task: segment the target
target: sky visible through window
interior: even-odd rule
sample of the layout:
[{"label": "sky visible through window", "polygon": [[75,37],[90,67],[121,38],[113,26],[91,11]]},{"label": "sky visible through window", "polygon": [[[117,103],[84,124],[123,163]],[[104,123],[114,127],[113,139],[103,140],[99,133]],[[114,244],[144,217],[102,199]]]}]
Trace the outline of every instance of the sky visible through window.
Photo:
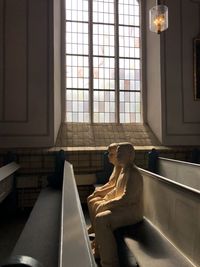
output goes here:
[{"label": "sky visible through window", "polygon": [[141,74],[140,51],[140,7],[137,0],[119,0],[116,8],[114,0],[66,0],[66,122],[75,122],[113,123],[118,122],[122,123],[141,122]]}]

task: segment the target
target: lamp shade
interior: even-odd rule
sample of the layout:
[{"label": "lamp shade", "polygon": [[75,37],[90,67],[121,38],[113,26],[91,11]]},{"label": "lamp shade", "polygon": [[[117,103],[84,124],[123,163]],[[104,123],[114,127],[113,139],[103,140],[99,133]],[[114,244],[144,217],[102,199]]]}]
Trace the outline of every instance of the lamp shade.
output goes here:
[{"label": "lamp shade", "polygon": [[168,28],[168,7],[164,5],[157,5],[150,9],[149,14],[149,26],[151,31],[159,34],[160,33]]}]

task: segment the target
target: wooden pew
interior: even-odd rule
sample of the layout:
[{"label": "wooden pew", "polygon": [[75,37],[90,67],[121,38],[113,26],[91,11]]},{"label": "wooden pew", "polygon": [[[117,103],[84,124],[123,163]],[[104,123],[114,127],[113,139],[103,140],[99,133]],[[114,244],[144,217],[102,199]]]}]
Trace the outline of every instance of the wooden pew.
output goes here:
[{"label": "wooden pew", "polygon": [[122,228],[116,231],[116,237],[118,242],[125,242],[129,249],[131,251],[140,267],[179,267],[200,266],[200,191],[192,189],[166,178],[142,169],[140,169],[144,183],[144,221],[134,226],[130,226]]},{"label": "wooden pew", "polygon": [[59,246],[60,221],[61,205],[61,191],[53,189],[49,187],[42,190],[41,191],[21,234],[12,252],[10,261],[13,262],[13,258],[16,258],[16,255],[30,257],[38,262],[43,266],[54,267],[58,266]]},{"label": "wooden pew", "polygon": [[24,266],[31,267],[64,267],[68,266],[73,267],[95,267],[96,265],[90,246],[89,239],[87,233],[85,222],[75,181],[72,164],[65,162],[63,178],[63,184],[62,191],[53,189],[49,187],[42,190],[35,204],[27,222],[11,255],[10,259],[1,266],[6,267],[10,267],[15,266],[20,263]]},{"label": "wooden pew", "polygon": [[0,203],[12,192],[14,184],[14,174],[20,167],[17,163],[13,162],[12,162],[0,168]]},{"label": "wooden pew", "polygon": [[200,190],[200,165],[198,164],[182,161],[171,159],[160,157],[158,157],[158,164],[157,162],[158,169],[158,173],[162,176],[166,177],[175,181],[178,183],[191,187],[195,189]]},{"label": "wooden pew", "polygon": [[83,267],[91,267],[96,266],[92,253],[88,236],[86,228],[85,220],[83,214],[80,202],[76,184],[74,176],[73,168],[71,164],[65,161],[64,175],[62,197],[61,225],[60,242],[60,254],[59,267],[67,267],[65,266],[76,267],[80,266]]}]

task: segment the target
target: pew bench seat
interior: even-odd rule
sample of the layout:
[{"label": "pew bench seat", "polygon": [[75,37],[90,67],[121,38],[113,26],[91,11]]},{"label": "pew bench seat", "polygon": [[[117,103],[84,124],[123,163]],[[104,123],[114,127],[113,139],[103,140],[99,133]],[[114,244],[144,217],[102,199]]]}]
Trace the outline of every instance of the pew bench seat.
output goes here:
[{"label": "pew bench seat", "polygon": [[[144,218],[144,220],[136,225],[132,225],[120,228],[115,231],[115,234],[118,246],[120,262],[126,262],[126,266],[130,267],[134,265],[130,261],[134,262],[131,256],[130,257],[131,252],[135,259],[137,264],[136,266],[143,267],[189,267],[194,266],[173,244],[155,227],[148,220]],[[122,249],[122,244],[126,245],[129,249],[129,253],[127,253],[127,250]]]},{"label": "pew bench seat", "polygon": [[7,164],[4,166],[0,168],[0,203],[10,194],[14,191],[14,176],[15,172],[21,167],[15,162],[10,162],[12,163]]},{"label": "pew bench seat", "polygon": [[60,229],[61,203],[61,191],[50,188],[44,188],[41,192],[33,208],[29,217],[13,251],[11,256],[14,257],[18,255],[28,256],[33,258],[40,262],[43,266],[54,267],[58,266],[59,247]]}]

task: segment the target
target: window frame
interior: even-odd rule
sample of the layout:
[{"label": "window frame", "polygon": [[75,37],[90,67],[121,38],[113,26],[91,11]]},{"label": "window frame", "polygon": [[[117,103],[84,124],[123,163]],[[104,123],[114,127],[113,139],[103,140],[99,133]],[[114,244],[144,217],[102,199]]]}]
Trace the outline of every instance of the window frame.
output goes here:
[{"label": "window frame", "polygon": [[[119,104],[120,106],[119,96],[120,92],[119,87],[119,43],[115,40],[115,66],[115,84],[115,118],[116,122],[112,123],[108,122],[93,122],[93,78],[90,77],[93,77],[93,65],[89,67],[89,114],[90,120],[88,124],[117,124],[142,124],[147,122],[147,110],[146,73],[146,7],[143,0],[138,0],[140,6],[139,11],[140,9],[140,58],[141,82],[140,91],[141,101],[140,99],[141,111],[141,117],[140,122],[120,123],[120,112]],[[61,47],[61,65],[62,63],[61,80],[62,91],[61,95],[62,115],[62,123],[68,123],[66,120],[66,58],[66,42],[65,44],[66,36],[66,11],[65,0],[62,0],[61,13],[61,40],[62,38]],[[90,22],[90,18],[93,15],[91,11],[91,4],[89,5],[90,9],[88,10],[89,18],[89,32],[88,33],[90,37],[89,40],[92,44],[87,44],[92,48],[89,51],[89,66],[92,56],[93,58],[93,43],[91,39],[93,38],[93,23]],[[118,18],[116,11],[116,9],[118,13],[118,1],[116,0],[115,3],[115,22],[118,26],[114,28],[117,32],[117,36],[115,33],[115,39],[118,39],[119,30]],[[68,122],[71,123],[87,123],[85,122]],[[124,26],[124,24],[121,25]]]}]

